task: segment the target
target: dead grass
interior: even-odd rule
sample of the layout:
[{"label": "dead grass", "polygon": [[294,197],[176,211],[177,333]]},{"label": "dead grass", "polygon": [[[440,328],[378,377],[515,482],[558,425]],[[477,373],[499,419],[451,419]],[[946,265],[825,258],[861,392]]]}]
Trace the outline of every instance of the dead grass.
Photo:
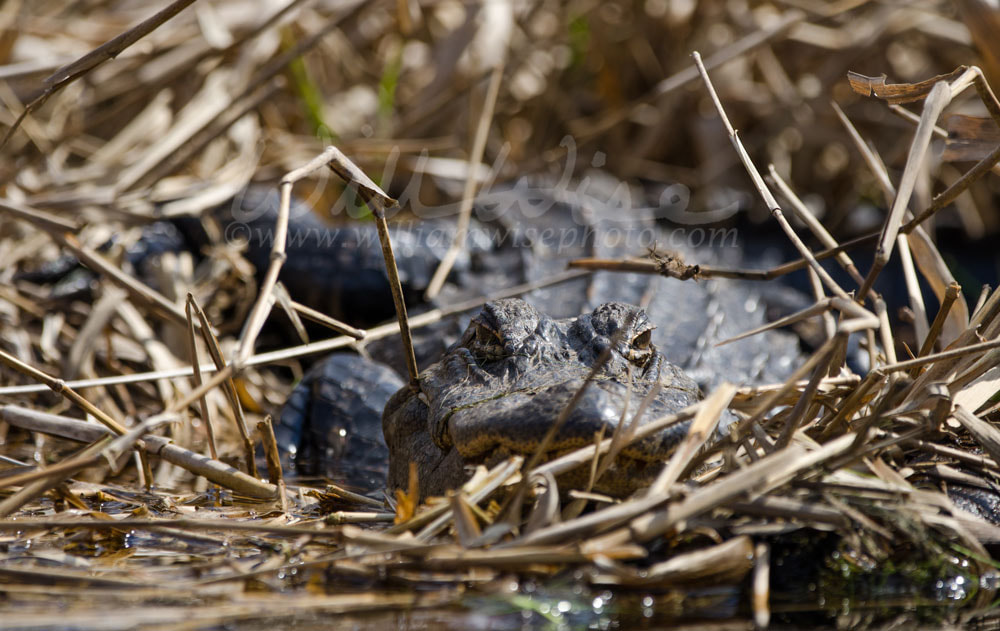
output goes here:
[{"label": "dead grass", "polygon": [[[1000,527],[956,509],[945,490],[956,483],[995,488],[1000,451],[995,394],[1000,383],[1000,291],[987,289],[970,310],[933,239],[935,222],[957,223],[973,237],[994,232],[998,224],[988,193],[1000,150],[964,141],[987,126],[967,116],[953,120],[950,161],[929,158],[947,107],[987,114],[1000,126],[1000,106],[974,61],[969,33],[947,5],[785,2],[743,8],[707,2],[685,13],[680,3],[484,5],[465,15],[460,4],[349,5],[295,0],[267,17],[244,2],[178,2],[150,20],[139,2],[93,9],[80,29],[77,5],[9,3],[0,8],[0,98],[5,103],[0,238],[0,432],[7,469],[0,474],[0,589],[14,609],[2,624],[28,628],[61,623],[44,611],[43,594],[57,594],[81,626],[107,627],[181,623],[194,627],[311,615],[406,611],[455,605],[472,593],[502,593],[510,580],[553,580],[571,571],[588,587],[664,591],[708,584],[739,584],[748,574],[755,622],[768,624],[770,548],[775,533],[806,529],[837,534],[859,567],[893,562],[900,557],[963,560],[955,565],[975,579],[992,571]],[[428,198],[460,194],[465,224],[476,189],[527,173],[557,173],[564,134],[574,135],[582,165],[599,164],[623,178],[687,185],[703,207],[718,190],[747,188],[742,166],[766,210],[802,257],[771,270],[727,270],[654,256],[626,261],[579,261],[577,266],[698,278],[716,276],[769,279],[806,267],[812,278],[816,304],[771,326],[822,317],[825,341],[785,383],[741,388],[725,385],[688,410],[548,462],[515,459],[481,471],[453,495],[421,504],[411,494],[380,502],[339,489],[289,486],[271,466],[269,483],[259,479],[252,455],[266,413],[278,409],[290,386],[265,367],[276,362],[300,371],[295,358],[401,333],[473,306],[451,305],[408,319],[394,279],[398,322],[360,331],[294,304],[276,285],[292,188],[322,209],[352,183],[375,216],[390,271],[395,269],[384,215],[401,183],[417,178]],[[197,272],[183,254],[164,264],[156,290],[121,268],[121,245],[135,239],[135,227],[161,216],[198,213],[225,200],[253,180],[280,181],[282,205],[270,268],[260,288],[236,250],[211,251],[213,267]],[[692,419],[688,436],[650,488],[622,502],[559,486],[555,476],[582,466],[599,475],[604,455],[665,425]],[[53,303],[36,284],[14,280],[14,273],[54,259],[70,252],[99,275],[94,302]],[[255,353],[255,341],[273,306],[330,324],[340,336],[270,353]],[[890,256],[902,259],[917,345],[912,351],[898,340],[874,283]],[[876,232],[852,229],[852,210],[867,195],[889,209]],[[853,375],[844,360],[851,334],[865,336],[871,372]],[[740,417],[725,441],[710,440],[726,407]],[[969,608],[989,602],[993,593],[984,583],[959,600]],[[838,285],[821,260],[836,261],[855,284]],[[875,251],[875,264],[864,274],[853,257],[864,246]],[[121,615],[113,624],[93,611],[95,601]],[[889,116],[902,102],[914,109],[903,122]],[[895,84],[846,70],[902,76]],[[121,238],[110,252],[97,249],[114,232]],[[819,202],[827,212],[822,223],[808,210]],[[373,182],[388,161],[396,169]],[[417,160],[424,148],[439,161]]]}]

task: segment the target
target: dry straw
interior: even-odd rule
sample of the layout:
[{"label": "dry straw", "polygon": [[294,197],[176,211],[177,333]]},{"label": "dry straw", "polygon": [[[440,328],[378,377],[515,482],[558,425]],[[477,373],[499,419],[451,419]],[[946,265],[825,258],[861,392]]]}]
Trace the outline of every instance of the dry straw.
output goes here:
[{"label": "dry straw", "polygon": [[[596,114],[574,109],[564,124],[582,142],[628,147],[625,175],[665,181],[664,173],[696,179],[649,157],[681,122],[671,118],[686,88],[700,78],[723,130],[776,227],[800,258],[765,270],[722,268],[659,252],[626,260],[579,259],[571,270],[408,317],[388,229],[392,179],[372,179],[392,159],[408,174],[449,179],[408,155],[384,155],[387,144],[411,154],[429,146],[460,152],[461,211],[454,243],[427,293],[436,294],[465,242],[480,164],[489,156],[522,154],[517,170],[545,164],[562,151],[494,145],[507,130],[546,129],[555,102],[574,108],[574,93],[550,93],[540,118],[500,90],[523,82],[524,58],[515,47],[447,86],[435,81],[397,117],[399,138],[343,138],[328,147],[283,127],[281,102],[291,80],[307,102],[310,84],[285,68],[310,51],[348,66],[350,76],[376,75],[365,60],[400,48],[360,2],[330,8],[295,0],[246,29],[231,31],[208,3],[176,2],[52,73],[23,108],[5,83],[0,96],[10,107],[2,145],[26,166],[4,189],[0,251],[17,265],[68,252],[93,272],[99,300],[54,311],[38,288],[2,277],[3,337],[0,421],[39,437],[33,463],[5,456],[0,479],[0,531],[50,550],[28,564],[11,549],[0,556],[4,597],[30,599],[39,589],[73,601],[73,620],[95,625],[108,615],[85,599],[134,597],[125,625],[155,618],[159,624],[222,625],[250,618],[408,610],[455,604],[469,589],[496,592],[510,576],[556,577],[573,567],[591,587],[654,590],[750,579],[754,623],[763,628],[773,612],[768,578],[779,571],[763,538],[798,529],[833,532],[866,563],[878,564],[901,552],[942,560],[959,554],[979,573],[992,565],[986,546],[1000,541],[1000,528],[953,506],[948,485],[993,486],[1000,456],[995,395],[1000,386],[1000,290],[986,289],[972,311],[931,236],[930,222],[998,164],[1000,149],[967,144],[949,149],[974,164],[934,196],[926,180],[931,143],[944,134],[942,112],[971,87],[991,118],[984,123],[961,119],[948,142],[1000,120],[1000,107],[982,71],[969,66],[913,84],[850,74],[849,87],[904,117],[913,137],[890,127],[868,139],[837,104],[828,112],[834,130],[890,208],[879,230],[842,242],[810,213],[787,164],[755,165],[756,148],[733,127],[766,84],[776,105],[804,105],[788,73],[796,61],[774,52],[783,42],[809,43],[837,53],[910,27],[936,31],[907,8],[801,2],[718,49]],[[586,276],[596,269],[664,275],[690,282],[716,277],[762,282],[808,268],[814,303],[798,312],[732,339],[823,319],[816,350],[784,382],[737,388],[726,383],[689,408],[637,428],[625,417],[615,434],[548,461],[543,450],[485,467],[447,498],[371,498],[334,486],[301,486],[281,473],[267,410],[276,409],[290,385],[262,367],[277,363],[298,372],[297,359],[399,335],[411,386],[419,379],[410,331],[495,299]],[[362,331],[295,301],[277,280],[286,256],[291,197],[351,187],[373,212],[398,320]],[[128,272],[118,256],[93,246],[103,223],[127,230],[161,216],[199,214],[231,198],[255,177],[279,183],[280,203],[268,266],[259,287],[237,251],[221,244],[204,253],[214,264],[197,279],[187,253],[153,286]],[[624,446],[678,422],[688,424],[688,434],[649,487],[626,499],[597,496],[591,488]],[[300,315],[339,332],[334,338],[258,353],[258,339],[276,303],[301,327]],[[916,346],[905,346],[874,283],[894,256],[902,261]],[[485,99],[464,141],[455,140],[455,116],[484,87]],[[11,612],[3,625],[65,625],[66,613]],[[868,374],[853,374],[846,363],[847,341],[863,338],[871,364]],[[766,80],[746,85],[724,72],[736,60],[753,60]],[[358,593],[326,596],[288,588],[317,578]],[[875,146],[904,143],[898,181]],[[865,33],[830,26],[850,11],[865,11]],[[446,79],[467,60],[442,49],[436,70]],[[258,479],[254,450],[262,436],[270,482]],[[589,486],[569,489],[562,475],[583,466]],[[99,121],[131,111],[106,142]],[[727,408],[739,418],[721,440],[714,430]],[[106,554],[71,556],[62,550],[71,541]],[[839,285],[822,261],[840,265],[852,286]],[[412,25],[414,3],[398,3],[398,22]],[[876,262],[863,274],[856,251],[868,247]],[[940,308],[932,314],[920,286],[928,284]],[[190,603],[181,612],[158,605],[167,597]],[[634,123],[650,127],[630,137],[620,130]],[[650,55],[635,37],[629,54]],[[0,78],[19,79],[16,69],[1,67]],[[708,72],[727,77],[718,93]],[[822,249],[811,250],[802,226]],[[76,105],[92,115],[74,118]]]}]

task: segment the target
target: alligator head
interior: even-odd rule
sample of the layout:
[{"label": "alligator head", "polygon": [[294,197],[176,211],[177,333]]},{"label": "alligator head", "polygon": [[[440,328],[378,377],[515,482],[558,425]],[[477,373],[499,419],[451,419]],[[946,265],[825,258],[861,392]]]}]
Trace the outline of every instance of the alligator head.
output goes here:
[{"label": "alligator head", "polygon": [[[388,403],[383,414],[383,429],[390,454],[389,487],[406,488],[411,462],[416,463],[421,495],[440,494],[463,483],[468,476],[467,465],[496,463],[512,454],[532,455],[572,397],[594,372],[593,378],[544,454],[547,460],[593,442],[600,431],[608,438],[620,422],[644,424],[695,403],[700,397],[696,383],[666,360],[651,342],[652,325],[643,309],[622,303],[607,303],[586,314],[563,320],[550,319],[519,298],[489,302],[471,322],[460,341],[437,362],[422,373],[418,385],[401,388]],[[625,448],[612,467],[595,485],[595,490],[622,496],[649,482],[687,430],[683,423],[659,431]],[[661,385],[640,418],[633,420],[636,410],[657,383]],[[579,469],[574,484],[588,474]]]}]

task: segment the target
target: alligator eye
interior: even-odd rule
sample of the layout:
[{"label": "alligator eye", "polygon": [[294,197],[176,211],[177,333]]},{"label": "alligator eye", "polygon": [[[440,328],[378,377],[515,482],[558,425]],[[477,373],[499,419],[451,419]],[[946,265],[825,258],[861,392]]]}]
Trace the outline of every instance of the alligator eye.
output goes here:
[{"label": "alligator eye", "polygon": [[502,345],[502,342],[499,336],[493,331],[487,327],[478,323],[476,331],[476,340],[479,345],[487,346]]},{"label": "alligator eye", "polygon": [[632,340],[632,347],[639,350],[645,350],[650,349],[652,328],[641,333]]}]

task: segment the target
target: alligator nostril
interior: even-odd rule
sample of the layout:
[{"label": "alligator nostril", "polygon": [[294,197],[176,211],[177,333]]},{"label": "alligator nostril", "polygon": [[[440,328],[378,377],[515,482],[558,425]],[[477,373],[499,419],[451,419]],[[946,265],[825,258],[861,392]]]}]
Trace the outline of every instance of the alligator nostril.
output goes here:
[{"label": "alligator nostril", "polygon": [[651,342],[652,329],[648,329],[637,336],[632,340],[632,346],[639,350],[646,350],[650,348]]}]

